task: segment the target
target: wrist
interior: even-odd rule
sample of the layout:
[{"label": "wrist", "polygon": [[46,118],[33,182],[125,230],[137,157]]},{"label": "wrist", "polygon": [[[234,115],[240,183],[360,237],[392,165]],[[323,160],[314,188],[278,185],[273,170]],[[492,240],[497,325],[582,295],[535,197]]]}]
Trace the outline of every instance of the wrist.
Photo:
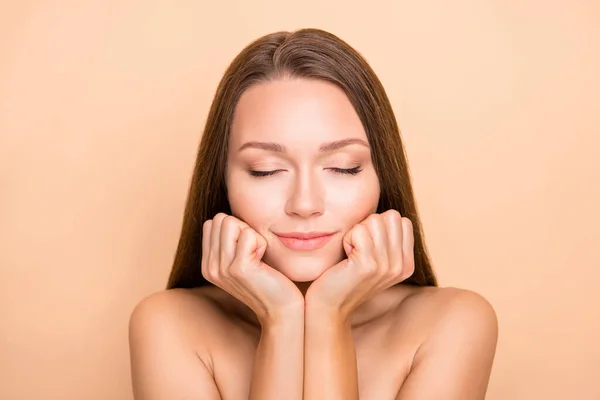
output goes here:
[{"label": "wrist", "polygon": [[329,305],[315,301],[311,301],[306,303],[305,310],[305,324],[308,326],[317,327],[321,326],[330,327],[350,327],[350,314],[344,311],[341,307]]},{"label": "wrist", "polygon": [[293,329],[304,326],[304,306],[296,305],[295,306],[291,306],[275,311],[268,312],[259,318],[262,329],[277,330],[286,330]]}]

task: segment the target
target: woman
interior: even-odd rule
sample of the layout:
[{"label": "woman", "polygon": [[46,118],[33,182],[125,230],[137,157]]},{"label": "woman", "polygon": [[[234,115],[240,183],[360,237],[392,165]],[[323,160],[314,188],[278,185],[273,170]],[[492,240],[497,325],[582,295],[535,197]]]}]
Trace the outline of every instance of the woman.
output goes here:
[{"label": "woman", "polygon": [[197,157],[177,253],[166,291],[145,298],[135,309],[130,320],[130,344],[133,387],[136,399],[411,399],[484,399],[497,343],[497,324],[494,310],[484,298],[470,291],[438,287],[426,250],[401,139],[392,108],[381,83],[365,60],[350,46],[332,34],[311,28],[292,33],[280,32],[264,36],[247,46],[232,62],[221,81],[211,107]]}]

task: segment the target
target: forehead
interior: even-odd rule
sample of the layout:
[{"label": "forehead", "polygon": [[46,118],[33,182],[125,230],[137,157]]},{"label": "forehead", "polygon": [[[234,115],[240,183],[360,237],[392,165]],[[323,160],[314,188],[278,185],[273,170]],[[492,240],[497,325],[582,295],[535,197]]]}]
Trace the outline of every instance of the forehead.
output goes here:
[{"label": "forehead", "polygon": [[258,84],[251,87],[242,94],[236,107],[230,139],[234,146],[249,141],[270,141],[292,146],[315,142],[316,143],[352,138],[367,139],[360,120],[350,101],[342,89],[331,83],[323,81],[300,79],[282,79]]}]

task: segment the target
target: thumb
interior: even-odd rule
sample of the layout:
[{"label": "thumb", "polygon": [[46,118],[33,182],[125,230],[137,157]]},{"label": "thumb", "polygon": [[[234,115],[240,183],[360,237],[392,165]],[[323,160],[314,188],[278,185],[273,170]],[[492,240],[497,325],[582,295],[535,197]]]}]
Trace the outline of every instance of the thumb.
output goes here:
[{"label": "thumb", "polygon": [[343,245],[344,249],[345,252],[347,257],[349,257],[353,249],[352,245],[351,245],[345,241],[343,241]]},{"label": "thumb", "polygon": [[343,247],[347,257],[349,257],[352,252],[354,248],[354,245],[352,241],[353,239],[353,232],[352,228],[351,230],[347,232],[344,236],[342,241]]},{"label": "thumb", "polygon": [[267,242],[264,237],[253,230],[254,231],[252,231],[255,237],[256,243],[256,253],[259,260],[261,260],[267,248]]},{"label": "thumb", "polygon": [[258,260],[262,260],[263,257],[267,247],[265,242],[265,244],[258,248],[256,252],[256,257],[257,255]]},{"label": "thumb", "polygon": [[372,256],[373,250],[373,243],[370,235],[366,227],[362,224],[357,224],[348,232],[344,239],[344,248],[349,258],[359,259],[364,263],[368,257]]},{"label": "thumb", "polygon": [[240,234],[236,248],[236,258],[245,259],[252,259],[255,255],[258,260],[262,259],[267,246],[266,245],[266,240],[262,236],[257,233],[250,227],[245,227]]}]

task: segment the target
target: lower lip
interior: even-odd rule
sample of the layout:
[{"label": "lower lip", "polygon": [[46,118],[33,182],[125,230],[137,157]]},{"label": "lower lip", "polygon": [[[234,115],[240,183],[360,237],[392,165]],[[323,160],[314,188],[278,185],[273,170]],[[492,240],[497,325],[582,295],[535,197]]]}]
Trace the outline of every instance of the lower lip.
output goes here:
[{"label": "lower lip", "polygon": [[278,236],[281,242],[287,247],[293,250],[315,250],[320,248],[327,244],[333,236],[333,235],[322,236],[309,239],[300,239],[296,238],[282,237]]}]

